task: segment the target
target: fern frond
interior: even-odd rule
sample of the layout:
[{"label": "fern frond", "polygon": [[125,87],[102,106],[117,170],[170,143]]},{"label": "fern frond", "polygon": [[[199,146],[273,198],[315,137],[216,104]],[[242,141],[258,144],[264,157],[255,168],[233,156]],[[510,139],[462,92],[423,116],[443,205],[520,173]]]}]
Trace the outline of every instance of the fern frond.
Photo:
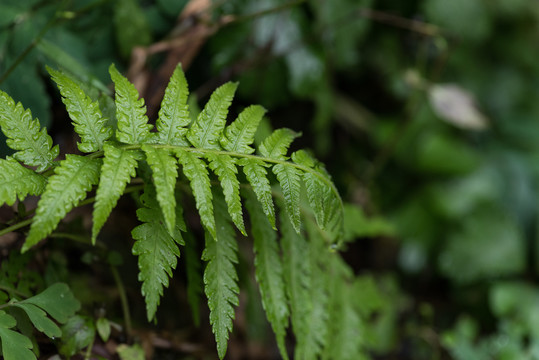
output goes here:
[{"label": "fern frond", "polygon": [[220,140],[220,143],[223,148],[228,151],[249,154],[253,153],[254,149],[250,145],[253,143],[255,134],[259,124],[266,111],[264,108],[258,105],[252,105],[242,111],[239,115],[237,119],[228,126],[226,128],[223,135]]},{"label": "fern frond", "polygon": [[211,186],[206,163],[196,155],[191,152],[179,149],[176,149],[176,155],[183,168],[183,172],[189,180],[195,198],[196,206],[199,212],[202,222],[214,239],[216,239],[216,233],[214,213],[213,208]]},{"label": "fern frond", "polygon": [[87,192],[98,182],[99,172],[101,165],[101,159],[93,159],[77,155],[67,154],[65,160],[61,161],[59,166],[55,170],[55,174],[50,177],[43,194],[37,205],[36,214],[34,218],[27,238],[23,246],[22,251],[24,252],[51,233],[70,210],[85,198]]},{"label": "fern frond", "polygon": [[130,144],[141,144],[149,141],[151,136],[150,132],[152,125],[148,123],[148,119],[146,115],[146,109],[143,98],[139,98],[139,94],[134,85],[127,80],[124,76],[120,74],[113,64],[109,68],[110,75],[115,85],[115,96],[117,124],[117,129],[116,136],[119,141]]},{"label": "fern frond", "polygon": [[227,155],[208,154],[207,158],[210,161],[209,166],[217,175],[222,187],[226,202],[228,207],[228,211],[234,223],[241,233],[246,236],[246,232],[243,219],[242,206],[239,191],[240,184],[236,176],[237,170],[235,162],[233,158]]},{"label": "fern frond", "polygon": [[284,197],[286,209],[293,226],[297,233],[299,233],[301,228],[300,205],[301,183],[301,172],[297,168],[283,164],[275,164],[272,169],[278,180]]},{"label": "fern frond", "polygon": [[269,136],[260,144],[259,149],[260,153],[264,156],[272,159],[285,160],[287,159],[286,154],[290,145],[294,139],[302,135],[286,128],[282,128],[276,130]]},{"label": "fern frond", "polygon": [[6,159],[0,159],[0,205],[4,204],[13,205],[17,198],[22,201],[27,195],[39,195],[44,191],[47,181],[43,176],[23,166],[18,162],[10,157]]},{"label": "fern frond", "polygon": [[156,192],[152,184],[147,184],[141,199],[144,207],[137,209],[137,217],[143,224],[139,225],[133,229],[131,234],[136,241],[133,246],[132,253],[138,256],[139,279],[142,283],[141,291],[145,299],[148,321],[154,319],[157,308],[160,302],[160,298],[163,294],[163,287],[169,287],[169,277],[172,277],[172,270],[175,269],[180,252],[177,244],[183,244],[179,226],[183,224],[180,206],[176,210],[176,227],[172,235],[168,232],[160,206],[156,199]]},{"label": "fern frond", "polygon": [[159,112],[159,116],[156,122],[156,127],[158,131],[157,135],[158,141],[161,144],[188,146],[189,144],[185,138],[187,131],[187,127],[191,121],[187,101],[189,93],[188,86],[181,64],[178,64],[165,91]]},{"label": "fern frond", "polygon": [[320,170],[320,166],[316,160],[307,152],[303,150],[299,150],[292,154],[292,160],[297,164],[302,165],[317,171],[318,176],[310,172],[304,172],[303,179],[306,186],[308,200],[310,205],[314,212],[317,223],[320,228],[324,229],[326,225],[328,215],[332,206],[332,188],[322,181],[321,177],[329,178],[329,176],[324,169]]},{"label": "fern frond", "polygon": [[138,157],[136,152],[122,149],[108,143],[104,145],[104,158],[100,178],[99,185],[96,192],[96,201],[94,205],[93,215],[92,238],[92,242],[94,245],[99,232],[109,216],[111,211],[116,205],[130,179],[136,175],[137,159]]},{"label": "fern frond", "polygon": [[251,158],[244,158],[239,161],[239,165],[243,166],[243,171],[252,187],[273,229],[276,230],[275,221],[275,213],[270,182],[267,177],[267,172],[264,166],[268,166],[266,163],[260,160]]},{"label": "fern frond", "polygon": [[305,343],[304,336],[309,332],[307,319],[312,307],[312,303],[309,297],[309,288],[311,277],[309,263],[305,258],[309,251],[308,245],[305,239],[295,231],[288,217],[281,212],[281,243],[283,255],[283,274],[286,286],[286,292],[290,307],[291,319],[293,331],[297,338],[297,343]]},{"label": "fern frond", "polygon": [[289,312],[284,284],[283,271],[277,239],[277,234],[273,229],[262,209],[254,194],[246,191],[246,206],[250,216],[252,232],[254,240],[255,263],[255,274],[259,287],[262,299],[262,303],[268,319],[276,336],[277,343],[282,357],[286,360],[288,359],[285,344],[286,329],[288,325]]},{"label": "fern frond", "polygon": [[206,234],[206,246],[201,258],[208,262],[204,274],[205,292],[208,298],[208,304],[210,311],[210,322],[216,340],[219,359],[223,359],[226,353],[229,334],[232,331],[234,315],[234,306],[238,306],[239,302],[238,293],[239,293],[238,280],[238,276],[235,267],[238,261],[237,256],[238,249],[234,230],[230,223],[224,202],[220,196],[215,196],[215,204],[216,210],[215,215],[215,219],[218,229],[216,242],[209,234]]},{"label": "fern frond", "polygon": [[16,104],[10,96],[4,92],[0,90],[0,126],[2,131],[7,138],[6,144],[12,149],[17,151],[13,154],[13,158],[29,166],[36,166],[38,171],[42,171],[50,167],[59,153],[59,146],[52,146],[52,139],[47,133],[46,128],[41,128],[38,119],[33,119],[32,115],[30,110],[25,110],[20,102]]},{"label": "fern frond", "polygon": [[81,139],[81,142],[76,144],[79,150],[87,153],[101,150],[105,141],[109,139],[112,135],[112,130],[107,124],[107,120],[103,117],[97,101],[93,102],[90,97],[86,95],[80,86],[75,81],[65,74],[47,67],[47,70],[57,85],[62,96],[62,100],[73,122],[75,130]]},{"label": "fern frond", "polygon": [[229,82],[221,86],[213,92],[209,100],[195,122],[191,126],[187,134],[188,139],[192,145],[198,148],[213,149],[221,150],[219,142],[226,123],[226,117],[238,84]]},{"label": "fern frond", "polygon": [[176,179],[178,175],[176,159],[172,156],[169,149],[152,147],[143,145],[142,148],[146,155],[146,159],[153,173],[153,180],[157,194],[157,199],[161,207],[168,230],[172,235],[175,225],[175,213],[176,203],[174,195],[174,191],[176,184]]}]

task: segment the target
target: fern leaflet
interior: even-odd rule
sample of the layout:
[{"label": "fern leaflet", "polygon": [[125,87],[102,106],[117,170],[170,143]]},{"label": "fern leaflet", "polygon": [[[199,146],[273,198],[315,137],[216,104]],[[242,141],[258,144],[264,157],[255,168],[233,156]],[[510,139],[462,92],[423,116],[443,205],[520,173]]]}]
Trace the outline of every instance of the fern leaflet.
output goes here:
[{"label": "fern leaflet", "polygon": [[223,135],[220,140],[220,143],[223,148],[228,151],[249,154],[253,153],[254,149],[250,145],[253,143],[255,134],[259,124],[266,111],[264,108],[258,105],[251,105],[240,113],[237,119],[228,126],[226,128]]},{"label": "fern leaflet", "polygon": [[283,164],[277,164],[273,166],[273,170],[280,184],[283,194],[287,212],[288,213],[293,226],[297,233],[299,233],[301,224],[300,210],[301,178],[300,179],[301,172],[297,168]]},{"label": "fern leaflet", "polygon": [[42,196],[38,203],[36,214],[34,218],[27,238],[21,251],[25,251],[51,233],[65,215],[85,197],[87,191],[98,182],[101,159],[93,159],[77,155],[67,154],[66,157],[55,170],[55,174],[49,178],[48,183]]},{"label": "fern leaflet", "polygon": [[286,128],[277,129],[260,144],[259,149],[260,153],[264,156],[272,159],[285,160],[287,159],[286,154],[290,145],[294,139],[300,136],[300,134]]},{"label": "fern leaflet", "polygon": [[272,196],[271,184],[267,178],[266,163],[260,160],[251,158],[244,158],[239,161],[239,165],[243,165],[243,171],[252,187],[273,229],[276,230],[275,221],[275,211]]},{"label": "fern leaflet", "polygon": [[175,269],[180,252],[177,244],[183,244],[179,226],[184,226],[180,206],[176,210],[176,227],[172,235],[168,232],[161,209],[156,199],[155,187],[148,183],[141,198],[144,207],[137,210],[137,217],[143,224],[139,225],[132,230],[132,236],[136,241],[132,249],[133,254],[138,256],[139,279],[142,283],[142,294],[145,298],[148,320],[151,321],[154,317],[163,292],[163,287],[168,287],[169,279],[172,275],[172,270]]},{"label": "fern leaflet", "polygon": [[188,96],[188,85],[180,63],[178,64],[165,91],[165,94],[159,112],[159,116],[156,123],[158,142],[162,144],[186,146],[190,145],[185,138],[187,131],[187,127],[191,121],[187,102]]},{"label": "fern leaflet", "polygon": [[51,166],[54,160],[59,155],[59,150],[58,146],[52,147],[52,140],[45,128],[40,129],[40,125],[38,120],[32,118],[31,110],[25,110],[20,102],[16,104],[11,97],[4,92],[0,90],[0,126],[7,139],[6,143],[12,149],[17,151],[12,155],[16,160],[20,161],[29,166],[36,166],[38,171],[42,171]]},{"label": "fern leaflet", "polygon": [[320,176],[329,178],[329,175],[325,171],[325,169],[318,171],[321,165],[317,164],[317,162],[310,154],[303,150],[299,150],[292,154],[292,160],[296,163],[316,170],[321,175],[317,176],[311,172],[306,172],[303,174],[303,178],[307,191],[307,195],[310,205],[314,212],[317,223],[320,228],[324,229],[327,221],[327,216],[332,206],[332,189],[320,179]]},{"label": "fern leaflet", "polygon": [[219,143],[226,121],[226,117],[238,84],[229,82],[221,86],[213,92],[210,99],[189,130],[187,136],[192,145],[198,148],[213,149],[221,149]]},{"label": "fern leaflet", "polygon": [[94,205],[93,215],[92,238],[92,243],[95,244],[98,233],[106,221],[126,187],[132,177],[136,176],[137,158],[137,152],[125,150],[108,143],[104,145],[104,157],[99,184],[96,193],[96,201]]},{"label": "fern leaflet", "polygon": [[35,354],[29,349],[33,349],[33,345],[29,338],[11,329],[17,325],[15,318],[0,309],[0,336],[2,353],[4,358],[8,360],[12,359],[21,360],[29,360],[36,359]]},{"label": "fern leaflet", "polygon": [[117,70],[113,64],[109,68],[109,72],[114,83],[116,95],[115,102],[116,106],[117,128],[116,136],[119,141],[130,144],[141,144],[149,141],[151,136],[150,132],[152,125],[148,124],[148,119],[146,115],[146,108],[144,104],[144,99],[139,99],[139,94],[135,87],[123,76]]},{"label": "fern leaflet", "polygon": [[227,155],[221,155],[209,154],[208,157],[210,167],[217,175],[221,184],[225,198],[228,207],[228,211],[234,223],[241,233],[246,236],[246,232],[243,220],[242,206],[239,191],[240,184],[236,176],[237,170],[234,159]]},{"label": "fern leaflet", "polygon": [[281,355],[284,359],[288,359],[285,344],[286,327],[288,326],[289,311],[285,292],[282,266],[277,239],[277,234],[272,228],[260,205],[252,192],[246,192],[246,206],[250,214],[252,231],[254,240],[255,264],[255,271],[256,279],[259,284],[263,307],[271,324],[276,336],[277,342]]},{"label": "fern leaflet", "polygon": [[154,184],[157,194],[157,199],[161,207],[168,230],[172,235],[175,225],[175,213],[176,203],[174,195],[174,191],[176,183],[176,179],[178,174],[177,169],[177,160],[171,155],[170,150],[162,148],[156,148],[143,145],[142,148],[146,155],[146,159],[153,173],[153,178]]},{"label": "fern leaflet", "polygon": [[8,158],[6,159],[0,159],[0,205],[5,203],[12,206],[17,199],[22,200],[28,195],[39,195],[44,191],[46,184],[46,180],[43,176],[38,174],[31,170],[26,168],[14,159]]},{"label": "fern leaflet", "polygon": [[216,242],[208,233],[206,236],[206,246],[201,258],[208,262],[204,274],[205,292],[208,298],[208,304],[210,311],[210,322],[216,340],[219,359],[223,359],[226,353],[229,334],[232,330],[234,315],[234,306],[238,306],[239,302],[238,295],[239,291],[238,282],[238,278],[235,265],[238,261],[237,256],[238,249],[234,230],[230,223],[224,202],[219,196],[215,196],[216,207],[215,218],[218,229]]},{"label": "fern leaflet", "polygon": [[205,162],[196,155],[188,151],[177,149],[176,154],[179,162],[183,167],[183,172],[189,180],[195,198],[196,204],[198,210],[203,224],[213,238],[216,239],[216,231],[214,213],[213,208],[211,186],[208,171]]},{"label": "fern leaflet", "polygon": [[83,152],[94,152],[102,149],[104,142],[112,136],[112,130],[107,124],[107,119],[103,118],[98,101],[94,102],[86,95],[78,84],[65,74],[47,67],[48,72],[56,83],[62,96],[62,100],[73,122],[75,130],[81,138],[81,142],[77,144],[78,149]]},{"label": "fern leaflet", "polygon": [[[309,330],[307,319],[312,307],[312,300],[309,296],[309,288],[311,277],[309,263],[304,259],[309,250],[308,245],[303,237],[295,232],[293,227],[288,217],[281,213],[281,229],[282,235],[281,242],[283,254],[283,274],[286,286],[286,290],[291,312],[292,327],[297,337],[297,344],[305,344],[305,337]],[[296,353],[296,358],[301,360],[300,354]]]}]

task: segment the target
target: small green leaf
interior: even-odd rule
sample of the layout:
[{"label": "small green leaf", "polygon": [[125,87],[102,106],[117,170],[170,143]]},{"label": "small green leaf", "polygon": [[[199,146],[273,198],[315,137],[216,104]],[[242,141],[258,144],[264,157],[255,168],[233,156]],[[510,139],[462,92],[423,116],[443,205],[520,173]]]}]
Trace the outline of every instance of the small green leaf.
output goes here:
[{"label": "small green leaf", "polygon": [[38,171],[42,171],[50,167],[59,153],[59,146],[52,147],[52,140],[45,128],[40,128],[40,124],[37,119],[33,119],[30,110],[25,110],[20,103],[15,104],[12,98],[4,92],[0,90],[0,128],[7,138],[6,144],[12,149],[17,151],[13,154],[13,158],[30,166],[36,166]]},{"label": "small green leaf", "polygon": [[121,360],[144,360],[145,358],[145,354],[142,348],[139,344],[135,344],[131,346],[125,344],[121,344],[117,347],[117,351],[119,356]]},{"label": "small green leaf", "polygon": [[135,152],[122,149],[110,144],[104,144],[104,158],[98,187],[96,193],[96,201],[94,205],[93,215],[92,238],[92,244],[95,244],[96,239],[99,232],[124,191],[131,178],[136,176],[137,158],[137,153]]},{"label": "small green leaf", "polygon": [[107,342],[110,336],[111,331],[111,327],[110,323],[108,319],[103,317],[101,317],[97,319],[96,324],[97,331],[101,339],[105,342]]},{"label": "small green leaf", "polygon": [[[181,255],[177,245],[183,243],[179,227],[171,235],[167,229],[161,209],[156,199],[155,189],[152,184],[147,184],[144,193],[141,197],[144,207],[137,210],[137,217],[143,224],[139,225],[132,230],[132,236],[136,241],[132,249],[132,253],[138,256],[139,279],[142,283],[141,293],[145,298],[148,321],[153,319],[163,293],[163,287],[168,287],[169,279],[172,275],[172,270],[176,268],[177,258]],[[176,221],[177,226],[181,226],[183,222],[180,211],[178,206]]]},{"label": "small green leaf", "polygon": [[77,155],[67,154],[66,157],[55,170],[55,174],[51,176],[37,207],[36,214],[34,218],[27,238],[22,249],[23,252],[27,250],[51,233],[70,210],[85,198],[87,192],[98,182],[99,170],[101,166],[101,159],[93,159]]},{"label": "small green leaf", "polygon": [[282,128],[276,130],[267,138],[260,144],[259,149],[260,153],[264,156],[272,159],[285,160],[287,159],[286,154],[290,145],[294,139],[302,135],[286,128]]},{"label": "small green leaf", "polygon": [[115,97],[117,124],[118,127],[116,135],[119,141],[130,144],[141,144],[149,141],[151,136],[150,132],[152,125],[148,123],[148,119],[146,115],[146,109],[143,98],[139,98],[139,94],[133,84],[128,81],[125,77],[118,72],[114,65],[109,66],[109,72],[115,85],[116,99]]},{"label": "small green leaf", "polygon": [[215,197],[216,207],[215,217],[216,225],[218,229],[216,241],[206,232],[206,247],[202,255],[202,259],[208,262],[204,274],[205,292],[208,298],[208,304],[210,311],[210,322],[216,341],[219,358],[223,359],[226,353],[229,334],[232,330],[234,315],[234,306],[238,306],[239,302],[238,295],[239,291],[238,282],[238,276],[235,267],[238,261],[237,256],[238,249],[234,230],[230,223],[230,219],[226,210],[226,205],[221,197]]},{"label": "small green leaf", "polygon": [[151,31],[145,11],[141,7],[139,1],[135,0],[118,0],[113,2],[114,6],[113,11],[113,15],[117,45],[122,56],[127,59],[130,57],[132,50],[135,46],[144,46],[150,44],[152,39]]},{"label": "small green leaf", "polygon": [[80,151],[89,153],[101,150],[105,141],[109,139],[112,135],[112,130],[107,124],[107,119],[103,118],[97,101],[93,102],[90,97],[86,95],[80,86],[71,78],[65,74],[47,67],[49,73],[57,84],[62,96],[62,100],[73,122],[75,130],[80,137],[82,142],[76,144]]},{"label": "small green leaf", "polygon": [[228,207],[228,211],[234,223],[241,233],[246,236],[246,232],[243,219],[242,205],[239,193],[240,184],[236,176],[237,170],[234,159],[227,155],[222,155],[208,154],[207,158],[210,161],[209,166],[217,175],[221,184],[225,198]]},{"label": "small green leaf", "polygon": [[52,321],[48,318],[46,312],[42,310],[38,307],[32,304],[28,303],[19,303],[13,305],[18,307],[25,311],[31,321],[37,330],[42,332],[50,338],[61,337],[62,333],[59,327]]},{"label": "small green leaf", "polygon": [[157,136],[159,144],[165,144],[185,146],[189,145],[185,137],[187,131],[187,127],[191,121],[187,101],[189,93],[188,86],[181,64],[178,64],[165,91],[165,94],[159,112],[159,116],[157,120],[156,125],[158,132]]},{"label": "small green leaf", "polygon": [[176,179],[178,175],[176,159],[172,156],[170,150],[163,148],[156,148],[143,145],[142,149],[145,153],[148,164],[152,170],[152,174],[154,184],[157,194],[157,199],[161,207],[168,230],[171,234],[174,232],[176,215],[175,214],[176,203],[174,195],[174,191],[176,184]]},{"label": "small green leaf", "polygon": [[273,229],[276,230],[275,221],[275,213],[270,182],[267,177],[267,172],[264,166],[269,166],[264,162],[257,159],[247,158],[239,160],[239,165],[243,166],[243,171],[252,187]]},{"label": "small green leaf", "polygon": [[238,84],[229,82],[221,86],[213,92],[208,102],[188,131],[187,137],[191,144],[197,148],[214,149],[221,150],[219,142],[226,122],[226,117]]},{"label": "small green leaf", "polygon": [[213,208],[211,186],[206,163],[193,153],[185,150],[177,149],[176,154],[179,162],[183,167],[183,172],[189,180],[195,199],[197,208],[199,212],[202,222],[214,239],[216,238],[216,229]]},{"label": "small green leaf", "polygon": [[52,285],[42,292],[32,297],[18,303],[21,304],[32,304],[44,310],[53,318],[60,323],[64,323],[80,309],[80,302],[76,299],[68,286],[63,283],[57,283]]},{"label": "small green leaf", "polygon": [[301,180],[300,178],[301,172],[296,168],[287,164],[277,164],[272,168],[280,184],[283,194],[287,211],[293,226],[297,233],[299,233],[301,225],[300,210],[300,202]]},{"label": "small green leaf", "polygon": [[249,146],[253,143],[255,134],[259,124],[266,111],[264,108],[258,105],[254,105],[247,108],[240,113],[237,119],[228,126],[227,126],[223,135],[220,140],[221,146],[228,151],[249,154],[253,153],[254,149]]},{"label": "small green leaf", "polygon": [[29,350],[33,348],[32,343],[29,338],[21,334],[10,329],[16,325],[16,320],[5,312],[0,309],[0,336],[2,353],[4,360],[35,360],[36,358],[33,352]]},{"label": "small green leaf", "polygon": [[62,341],[59,350],[60,354],[61,354],[68,358],[76,354],[81,350],[90,345],[94,341],[95,335],[95,328],[92,320],[87,317],[79,316],[78,315],[70,318],[62,328]]},{"label": "small green leaf", "polygon": [[262,303],[268,319],[276,336],[278,346],[283,359],[288,359],[285,343],[286,329],[288,325],[289,310],[284,285],[283,270],[276,233],[269,222],[254,194],[250,191],[246,193],[246,206],[250,215],[252,230],[254,241],[255,263],[255,273],[262,299]]},{"label": "small green leaf", "polygon": [[17,199],[22,200],[28,195],[39,195],[45,190],[46,180],[43,176],[38,174],[30,169],[26,168],[16,161],[10,158],[5,159],[0,159],[0,204],[13,205]]}]

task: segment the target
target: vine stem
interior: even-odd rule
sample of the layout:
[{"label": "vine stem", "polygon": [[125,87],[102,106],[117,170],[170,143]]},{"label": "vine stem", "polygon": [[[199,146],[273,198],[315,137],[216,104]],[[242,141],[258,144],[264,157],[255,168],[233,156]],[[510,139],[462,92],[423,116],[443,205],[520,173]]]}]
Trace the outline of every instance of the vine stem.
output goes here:
[{"label": "vine stem", "polygon": [[115,266],[110,265],[110,269],[117,287],[118,288],[121,304],[125,326],[126,333],[128,340],[131,338],[132,332],[132,327],[130,314],[129,305],[125,289],[123,283]]}]

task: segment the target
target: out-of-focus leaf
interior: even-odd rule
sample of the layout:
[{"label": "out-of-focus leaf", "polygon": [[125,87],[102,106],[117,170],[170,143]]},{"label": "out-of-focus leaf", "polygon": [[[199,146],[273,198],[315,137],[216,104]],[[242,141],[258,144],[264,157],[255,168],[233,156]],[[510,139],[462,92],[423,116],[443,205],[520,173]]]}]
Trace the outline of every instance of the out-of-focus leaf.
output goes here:
[{"label": "out-of-focus leaf", "polygon": [[117,44],[122,55],[127,59],[130,55],[133,47],[146,45],[151,42],[152,35],[144,12],[141,8],[138,1],[134,0],[119,0],[115,2],[114,15],[114,20],[116,31]]},{"label": "out-of-focus leaf", "polygon": [[523,270],[526,262],[526,253],[524,237],[522,231],[514,220],[503,210],[494,206],[480,208],[462,220],[461,227],[450,236],[440,255],[439,264],[440,271],[449,278],[458,283],[468,283],[500,276],[506,276],[518,273]]},{"label": "out-of-focus leaf", "polygon": [[487,118],[479,111],[473,95],[469,92],[457,85],[453,84],[438,84],[430,87],[428,92],[431,105],[438,116],[443,120],[459,128],[470,130],[484,130],[488,125]]},{"label": "out-of-focus leaf", "polygon": [[130,346],[125,344],[121,344],[117,347],[117,351],[119,356],[121,360],[144,360],[145,356],[144,352],[142,348],[139,344],[135,344]]},{"label": "out-of-focus leaf", "polygon": [[95,336],[95,328],[93,322],[89,318],[77,315],[70,318],[65,325],[62,326],[62,342],[59,349],[60,353],[61,354],[68,358],[72,356],[92,343]]}]

